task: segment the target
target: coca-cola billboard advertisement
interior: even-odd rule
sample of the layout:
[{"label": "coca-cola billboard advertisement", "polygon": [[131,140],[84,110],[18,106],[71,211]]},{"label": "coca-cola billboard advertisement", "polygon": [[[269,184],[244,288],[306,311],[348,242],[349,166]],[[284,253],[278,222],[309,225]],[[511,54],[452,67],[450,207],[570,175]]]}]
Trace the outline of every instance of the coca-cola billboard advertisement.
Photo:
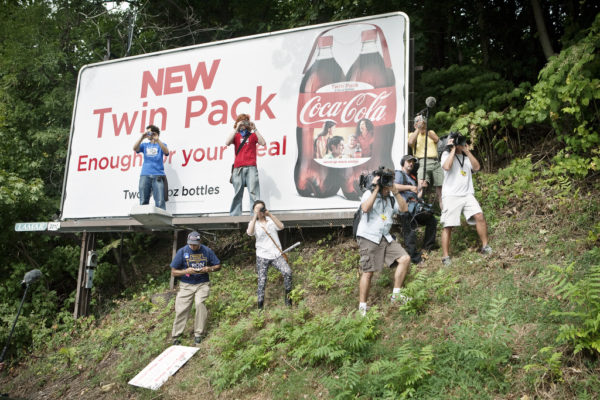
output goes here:
[{"label": "coca-cola billboard advertisement", "polygon": [[[274,212],[309,212],[356,208],[361,194],[358,184],[360,173],[383,166],[395,168],[406,149],[408,20],[404,13],[394,13],[178,49],[89,65],[80,71],[63,192],[62,219],[128,216],[132,205],[139,203],[138,182],[143,158],[131,149],[148,124],[155,124],[161,129],[161,139],[170,149],[164,160],[169,189],[168,211],[175,215],[227,215],[234,188],[228,183],[235,149],[224,144],[238,114],[248,113],[267,142],[257,150],[261,197]],[[246,202],[243,207],[246,212],[251,206]]]}]

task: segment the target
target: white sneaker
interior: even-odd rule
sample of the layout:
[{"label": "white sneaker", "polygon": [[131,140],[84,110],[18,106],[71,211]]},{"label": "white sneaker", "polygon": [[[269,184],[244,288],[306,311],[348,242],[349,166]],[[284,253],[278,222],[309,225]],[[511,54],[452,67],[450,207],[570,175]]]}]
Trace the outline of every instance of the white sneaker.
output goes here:
[{"label": "white sneaker", "polygon": [[394,304],[405,305],[412,300],[412,298],[405,295],[401,292],[401,293],[392,294],[391,298],[390,299],[391,303]]},{"label": "white sneaker", "polygon": [[364,317],[364,315],[365,317],[368,310],[368,307],[364,308],[360,308],[359,306],[359,311],[360,315]]},{"label": "white sneaker", "polygon": [[493,250],[492,249],[488,244],[480,249],[480,253],[484,255],[488,255],[492,254]]}]

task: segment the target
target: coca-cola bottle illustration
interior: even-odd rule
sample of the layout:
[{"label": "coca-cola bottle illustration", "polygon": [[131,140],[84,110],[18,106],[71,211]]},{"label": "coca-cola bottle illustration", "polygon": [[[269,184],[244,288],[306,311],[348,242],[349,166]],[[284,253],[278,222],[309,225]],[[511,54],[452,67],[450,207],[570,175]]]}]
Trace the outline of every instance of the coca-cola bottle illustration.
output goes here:
[{"label": "coca-cola bottle illustration", "polygon": [[[347,73],[345,78],[349,82],[361,82],[363,87],[367,85],[373,88],[366,95],[372,105],[361,119],[357,121],[355,135],[360,145],[363,158],[370,158],[365,163],[358,166],[345,169],[342,190],[346,198],[355,200],[360,198],[359,178],[361,173],[383,166],[393,169],[394,167],[391,154],[395,130],[395,114],[396,110],[395,93],[395,80],[386,43],[380,28],[363,30],[361,36],[362,45],[360,54]],[[378,34],[382,40],[382,49],[386,58],[385,61],[380,53],[377,44]]]},{"label": "coca-cola bottle illustration", "polygon": [[325,86],[344,81],[345,76],[341,68],[334,58],[332,53],[333,37],[328,35],[318,37],[318,53],[313,64],[306,72],[301,82],[299,94],[297,135],[298,157],[295,167],[294,174],[296,189],[301,196],[322,198],[334,195],[339,191],[343,178],[343,170],[327,167],[315,161],[315,159],[323,156],[316,154],[327,148],[327,141],[336,122],[330,120],[304,121],[301,113],[304,106],[317,96],[317,92]]}]

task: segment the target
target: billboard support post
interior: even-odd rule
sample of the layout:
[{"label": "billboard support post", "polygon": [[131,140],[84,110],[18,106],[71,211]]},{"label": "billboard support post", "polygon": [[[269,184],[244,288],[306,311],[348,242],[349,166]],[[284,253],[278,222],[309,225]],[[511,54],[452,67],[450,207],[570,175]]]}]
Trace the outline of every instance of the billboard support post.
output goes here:
[{"label": "billboard support post", "polygon": [[[174,258],[177,251],[178,245],[178,230],[174,230],[173,235],[172,254],[172,259]],[[173,290],[175,285],[175,280],[173,276],[171,274],[170,279],[170,290]]]},{"label": "billboard support post", "polygon": [[77,287],[74,311],[74,318],[76,319],[82,316],[87,316],[89,313],[89,309],[91,288],[86,288],[87,276],[86,270],[88,266],[87,257],[88,253],[94,249],[95,241],[95,234],[84,231],[82,237],[81,249],[77,283]]}]

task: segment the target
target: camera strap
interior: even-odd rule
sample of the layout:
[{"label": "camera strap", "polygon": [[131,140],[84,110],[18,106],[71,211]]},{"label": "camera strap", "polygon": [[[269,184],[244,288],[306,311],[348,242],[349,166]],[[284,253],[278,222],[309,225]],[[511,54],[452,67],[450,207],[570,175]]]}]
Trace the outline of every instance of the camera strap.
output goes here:
[{"label": "camera strap", "polygon": [[271,240],[277,249],[287,262],[288,262],[288,258],[287,256],[277,244],[275,241],[262,224],[261,225],[259,221],[260,226],[266,234]]},{"label": "camera strap", "polygon": [[236,151],[235,154],[237,156],[241,150],[241,149],[251,135],[253,133],[249,133],[251,134],[246,135],[243,139]]}]

